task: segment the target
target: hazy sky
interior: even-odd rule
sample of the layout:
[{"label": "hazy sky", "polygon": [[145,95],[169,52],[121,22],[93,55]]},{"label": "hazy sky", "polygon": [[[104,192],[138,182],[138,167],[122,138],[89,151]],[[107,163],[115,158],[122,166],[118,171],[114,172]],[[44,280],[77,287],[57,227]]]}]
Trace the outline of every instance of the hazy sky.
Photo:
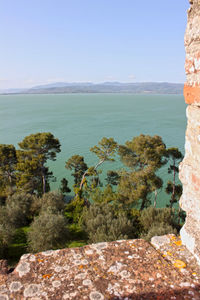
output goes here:
[{"label": "hazy sky", "polygon": [[189,6],[188,0],[61,0],[0,0],[0,37],[1,41],[0,52],[0,88],[28,87],[43,83],[48,83],[60,81],[74,82],[87,81],[95,82],[112,81],[132,82],[151,81],[185,82],[184,72],[184,34],[186,23],[186,12]]}]

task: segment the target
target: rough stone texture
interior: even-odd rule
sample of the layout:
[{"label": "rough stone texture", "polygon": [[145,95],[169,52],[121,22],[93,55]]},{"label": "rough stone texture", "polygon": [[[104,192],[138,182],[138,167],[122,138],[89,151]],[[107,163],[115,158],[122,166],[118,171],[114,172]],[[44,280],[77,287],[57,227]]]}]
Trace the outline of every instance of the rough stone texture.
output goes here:
[{"label": "rough stone texture", "polygon": [[200,83],[200,4],[199,0],[191,1],[191,6],[188,12],[188,19],[186,31],[185,36],[185,47],[186,53],[185,68],[187,79],[185,86],[185,96],[186,102],[190,104],[193,103],[199,103],[200,101],[199,95]]},{"label": "rough stone texture", "polygon": [[186,222],[181,231],[181,235],[182,241],[187,247],[196,257],[200,264],[200,0],[190,0],[191,5],[188,11],[188,21],[185,36],[185,40],[186,58],[185,67],[187,78],[184,90],[185,100],[189,105],[187,109],[187,117],[188,121],[186,133],[185,148],[185,157],[180,167],[180,179],[183,184],[183,194],[180,200],[180,205],[187,214]]},{"label": "rough stone texture", "polygon": [[165,236],[153,237],[151,241],[152,245],[159,251],[163,257],[169,261],[172,265],[176,266],[177,264],[181,266],[182,265],[181,271],[184,275],[186,281],[186,278],[190,279],[192,275],[192,277],[196,283],[200,282],[200,268],[197,263],[197,261],[193,255],[192,256],[189,250],[184,246],[180,238],[181,237],[176,237],[175,235],[171,234],[172,235]]},{"label": "rough stone texture", "polygon": [[195,1],[190,1],[191,5],[190,9],[188,11],[188,21],[185,36],[185,48],[186,52],[185,69],[187,77],[187,80],[185,85],[184,92],[186,103],[191,104],[196,104],[200,103],[200,4],[199,0],[193,0]]},{"label": "rough stone texture", "polygon": [[[184,256],[187,251],[181,244],[180,240],[171,234],[170,236],[155,238],[152,242],[158,250],[148,243],[143,240],[115,241],[116,242],[94,244],[80,248],[66,249],[44,252],[36,254],[26,254],[22,256],[17,266],[13,272],[5,276],[0,276],[0,300],[13,299],[17,300],[26,299],[38,300],[41,299],[75,299],[79,300],[84,299],[96,300],[107,299],[154,299],[200,299],[200,287],[199,283],[200,273],[194,265],[198,266],[193,260]],[[165,255],[167,245],[175,248],[171,252],[174,256],[174,261]]]},{"label": "rough stone texture", "polygon": [[6,260],[0,260],[0,274],[7,274],[8,272],[8,265]]}]

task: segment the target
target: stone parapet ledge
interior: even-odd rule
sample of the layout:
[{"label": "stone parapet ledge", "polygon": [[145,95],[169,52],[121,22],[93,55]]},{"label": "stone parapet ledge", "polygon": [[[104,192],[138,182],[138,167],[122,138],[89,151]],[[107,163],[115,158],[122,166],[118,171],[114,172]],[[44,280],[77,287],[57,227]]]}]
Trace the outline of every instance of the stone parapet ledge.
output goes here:
[{"label": "stone parapet ledge", "polygon": [[[17,266],[13,272],[6,275],[0,275],[0,300],[7,300],[13,299],[18,300],[26,299],[31,300],[55,299],[83,300],[105,300],[109,299],[116,300],[146,299],[150,300],[161,299],[159,300],[176,299],[200,299],[200,288],[199,279],[200,273],[193,269],[192,260],[187,261],[183,254],[186,250],[184,246],[180,245],[180,240],[172,236],[163,236],[158,243],[158,238],[153,241],[154,246],[143,240],[128,240],[118,241],[88,245],[81,248],[75,248],[52,251],[48,251],[35,254],[26,254],[22,256]],[[165,254],[164,246],[171,243],[175,245],[173,250],[170,250],[176,261],[170,260]],[[191,267],[186,265],[191,263]]]},{"label": "stone parapet ledge", "polygon": [[171,235],[161,236],[156,236],[151,239],[151,243],[169,263],[176,267],[180,268],[180,272],[184,275],[186,281],[186,277],[189,281],[192,277],[196,284],[200,283],[200,268],[197,263],[197,260],[183,244],[180,238],[180,236],[178,237],[173,234],[169,234]]}]

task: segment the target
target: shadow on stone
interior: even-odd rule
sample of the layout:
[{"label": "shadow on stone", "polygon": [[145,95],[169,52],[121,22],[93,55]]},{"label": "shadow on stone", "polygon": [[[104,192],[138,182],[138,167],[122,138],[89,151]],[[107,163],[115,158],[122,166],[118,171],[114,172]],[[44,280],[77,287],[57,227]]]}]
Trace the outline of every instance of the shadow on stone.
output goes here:
[{"label": "shadow on stone", "polygon": [[140,293],[142,294],[136,293],[132,294],[128,294],[118,297],[115,296],[108,299],[113,300],[137,300],[141,300],[143,299],[148,300],[163,300],[174,299],[178,300],[187,299],[199,299],[199,295],[200,285],[199,285],[194,288],[191,287],[174,290],[166,291],[161,290],[160,292],[156,293],[151,293],[153,292],[147,293]]}]

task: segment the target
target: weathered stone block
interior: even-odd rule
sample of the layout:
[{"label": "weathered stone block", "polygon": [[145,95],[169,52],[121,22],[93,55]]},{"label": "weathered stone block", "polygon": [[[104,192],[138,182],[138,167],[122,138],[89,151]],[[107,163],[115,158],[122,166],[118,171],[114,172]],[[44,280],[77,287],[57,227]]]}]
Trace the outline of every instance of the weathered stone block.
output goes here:
[{"label": "weathered stone block", "polygon": [[191,7],[188,11],[188,21],[185,36],[185,40],[186,58],[185,67],[187,79],[184,89],[184,94],[186,103],[189,104],[187,111],[187,117],[188,121],[186,133],[185,148],[185,157],[180,166],[180,172],[179,177],[183,184],[183,193],[180,201],[180,205],[187,215],[186,222],[181,231],[181,238],[184,245],[194,254],[200,264],[200,0],[190,0]]},{"label": "weathered stone block", "polygon": [[184,93],[185,101],[187,104],[191,104],[193,103],[199,105],[200,105],[200,86],[199,84],[195,86],[193,86],[185,84],[184,89]]},{"label": "weathered stone block", "polygon": [[7,274],[8,272],[8,265],[6,260],[0,260],[0,274]]},{"label": "weathered stone block", "polygon": [[[196,299],[200,299],[200,293],[199,284],[200,272],[194,259],[187,255],[187,249],[181,245],[180,239],[172,235],[152,239],[159,250],[158,252],[150,243],[143,240],[139,240],[116,241],[108,243],[101,243],[85,246],[81,248],[72,248],[53,251],[51,250],[35,254],[26,254],[22,256],[15,270],[7,275],[0,277],[0,299],[29,300],[54,300],[59,299],[78,300],[82,300],[134,299],[159,300],[174,299],[189,299],[187,295],[192,295]],[[167,246],[171,247],[171,261],[161,250]]]},{"label": "weathered stone block", "polygon": [[194,255],[197,260],[199,265],[200,265],[200,247],[199,249],[200,241],[199,230],[200,226],[200,222],[197,222],[192,216],[188,214],[186,220],[186,222],[184,226],[181,230],[181,237],[183,244],[185,244],[189,251]]}]

